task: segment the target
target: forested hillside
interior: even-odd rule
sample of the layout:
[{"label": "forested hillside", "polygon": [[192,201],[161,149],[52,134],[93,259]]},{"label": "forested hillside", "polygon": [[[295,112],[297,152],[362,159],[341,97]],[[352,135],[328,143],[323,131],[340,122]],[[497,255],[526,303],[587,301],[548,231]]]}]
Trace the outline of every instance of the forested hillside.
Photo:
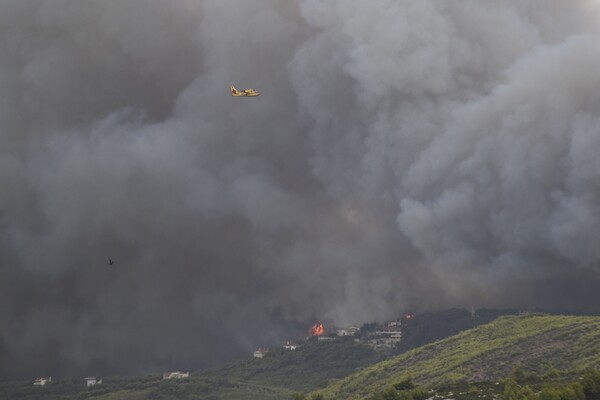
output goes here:
[{"label": "forested hillside", "polygon": [[549,370],[556,368],[560,370],[576,372],[592,367],[600,367],[600,317],[553,316],[532,314],[528,315],[502,317],[492,322],[461,333],[452,337],[424,346],[388,360],[375,364],[332,385],[322,392],[325,398],[361,399],[369,396],[381,389],[410,377],[419,385],[436,386],[463,381],[469,382],[492,381],[508,377],[513,369],[520,366],[528,373],[543,374]]},{"label": "forested hillside", "polygon": [[[158,375],[140,378],[105,377],[102,385],[90,388],[85,387],[81,379],[54,381],[43,387],[33,387],[32,381],[0,382],[0,399],[47,400],[82,400],[87,399],[110,400],[135,399],[172,400],[231,400],[235,399],[256,400],[301,399],[309,392],[308,398],[319,399],[423,400],[431,395],[431,388],[443,398],[454,398],[458,400],[473,400],[485,398],[524,399],[531,394],[542,400],[571,400],[570,396],[539,398],[541,391],[555,395],[558,389],[567,387],[580,378],[594,381],[596,375],[582,376],[584,370],[600,366],[600,317],[556,316],[537,314],[505,316],[491,322],[390,358],[375,351],[364,343],[363,338],[368,337],[369,327],[365,325],[360,337],[348,337],[325,341],[314,338],[304,342],[295,350],[272,348],[262,360],[248,356],[218,368],[190,373],[190,378],[178,380],[163,380]],[[465,325],[484,320],[456,310],[411,318],[404,328],[432,336],[459,329]],[[589,400],[580,396],[572,400]]]}]

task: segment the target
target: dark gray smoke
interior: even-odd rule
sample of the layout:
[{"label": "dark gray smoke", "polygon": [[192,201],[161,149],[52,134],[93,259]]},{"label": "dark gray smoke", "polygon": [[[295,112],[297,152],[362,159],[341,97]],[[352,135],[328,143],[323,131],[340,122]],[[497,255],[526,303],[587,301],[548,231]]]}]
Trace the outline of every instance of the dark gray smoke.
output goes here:
[{"label": "dark gray smoke", "polygon": [[[251,351],[254,347],[300,336],[316,317],[341,325],[395,317],[402,310],[429,310],[455,306],[509,306],[600,312],[600,73],[600,6],[593,0],[446,1],[174,0],[81,1],[77,0],[3,0],[0,7],[0,377],[154,372],[172,368],[201,368]],[[259,98],[239,99],[228,96],[229,83],[262,91]]]}]

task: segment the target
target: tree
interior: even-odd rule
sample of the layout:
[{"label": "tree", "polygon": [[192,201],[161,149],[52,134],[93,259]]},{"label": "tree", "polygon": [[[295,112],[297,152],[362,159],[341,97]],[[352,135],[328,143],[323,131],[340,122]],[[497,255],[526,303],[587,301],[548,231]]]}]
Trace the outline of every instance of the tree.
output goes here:
[{"label": "tree", "polygon": [[600,371],[594,369],[586,372],[583,377],[582,384],[583,390],[586,400],[600,400]]},{"label": "tree", "polygon": [[543,386],[541,390],[539,396],[539,400],[559,400],[561,399],[560,392],[559,390],[553,387],[549,386]]},{"label": "tree", "polygon": [[395,389],[400,391],[405,390],[410,390],[415,388],[415,384],[413,382],[411,377],[408,377],[393,385]]},{"label": "tree", "polygon": [[574,383],[563,389],[560,395],[560,400],[586,400],[586,397],[584,393],[582,385],[578,383]]},{"label": "tree", "polygon": [[534,397],[533,391],[527,386],[522,387],[516,383],[514,379],[510,379],[505,383],[504,391],[502,397],[503,400],[526,400],[533,399]]},{"label": "tree", "polygon": [[382,399],[385,400],[398,400],[398,393],[394,386],[390,386],[383,392],[382,397]]},{"label": "tree", "polygon": [[424,400],[430,397],[428,392],[426,389],[422,388],[416,388],[412,390],[411,389],[410,394],[413,400]]},{"label": "tree", "polygon": [[527,379],[527,375],[523,367],[521,366],[516,366],[511,372],[510,376],[518,383],[522,383],[526,381]]}]

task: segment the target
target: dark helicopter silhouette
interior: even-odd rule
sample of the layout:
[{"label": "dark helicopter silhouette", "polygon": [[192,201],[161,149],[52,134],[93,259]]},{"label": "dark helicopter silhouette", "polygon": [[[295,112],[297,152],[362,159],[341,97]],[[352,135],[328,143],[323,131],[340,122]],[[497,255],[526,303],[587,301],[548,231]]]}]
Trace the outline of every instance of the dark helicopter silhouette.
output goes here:
[{"label": "dark helicopter silhouette", "polygon": [[109,265],[113,265],[114,263],[114,261],[113,260],[109,258]]}]

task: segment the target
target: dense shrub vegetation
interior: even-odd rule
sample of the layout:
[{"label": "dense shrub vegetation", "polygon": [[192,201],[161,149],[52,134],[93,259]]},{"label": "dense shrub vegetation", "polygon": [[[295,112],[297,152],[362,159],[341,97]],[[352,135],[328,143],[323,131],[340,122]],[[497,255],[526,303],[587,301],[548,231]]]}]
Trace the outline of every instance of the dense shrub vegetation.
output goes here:
[{"label": "dense shrub vegetation", "polygon": [[490,323],[405,353],[393,358],[368,367],[335,383],[322,392],[326,398],[362,399],[385,387],[391,382],[399,381],[409,376],[414,378],[417,384],[433,387],[445,384],[462,381],[477,382],[494,382],[508,377],[515,366],[521,365],[525,370],[538,374],[545,373],[553,366],[560,366],[561,370],[573,371],[577,373],[591,367],[600,367],[600,317],[553,316],[538,314],[527,315],[502,317]]},{"label": "dense shrub vegetation", "polygon": [[[366,400],[441,400],[445,399],[466,400],[496,399],[505,400],[600,400],[600,369],[589,369],[581,374],[575,374],[568,372],[539,375],[535,373],[528,373],[522,368],[515,368],[509,378],[496,382],[474,382],[460,381],[427,389],[423,387],[415,386],[410,378],[404,379],[400,384],[391,384],[384,388],[375,388],[373,393],[365,397]],[[336,400],[341,398],[329,397],[319,393],[309,396],[297,395],[292,399],[299,400]]]}]

